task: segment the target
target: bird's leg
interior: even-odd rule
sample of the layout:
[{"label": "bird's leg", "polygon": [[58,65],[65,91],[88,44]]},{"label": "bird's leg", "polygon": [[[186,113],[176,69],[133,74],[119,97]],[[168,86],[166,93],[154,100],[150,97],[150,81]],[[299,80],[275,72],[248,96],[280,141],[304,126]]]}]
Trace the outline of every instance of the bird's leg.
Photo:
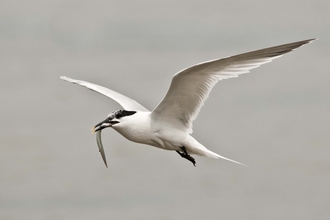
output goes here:
[{"label": "bird's leg", "polygon": [[182,157],[192,162],[194,166],[196,166],[196,162],[194,158],[190,155],[188,154],[184,146],[182,146],[180,147],[183,152],[177,151],[176,152]]}]

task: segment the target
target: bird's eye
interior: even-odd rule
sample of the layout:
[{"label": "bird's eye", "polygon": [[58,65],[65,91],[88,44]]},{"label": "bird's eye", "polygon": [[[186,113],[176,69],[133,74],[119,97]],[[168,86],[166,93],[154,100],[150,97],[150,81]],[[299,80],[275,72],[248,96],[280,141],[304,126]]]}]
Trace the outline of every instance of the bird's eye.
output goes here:
[{"label": "bird's eye", "polygon": [[136,111],[130,111],[122,110],[118,110],[118,111],[114,113],[115,118],[119,119],[123,117],[132,115],[136,113]]},{"label": "bird's eye", "polygon": [[119,119],[124,116],[122,110],[118,110],[120,111],[115,112],[115,118]]}]

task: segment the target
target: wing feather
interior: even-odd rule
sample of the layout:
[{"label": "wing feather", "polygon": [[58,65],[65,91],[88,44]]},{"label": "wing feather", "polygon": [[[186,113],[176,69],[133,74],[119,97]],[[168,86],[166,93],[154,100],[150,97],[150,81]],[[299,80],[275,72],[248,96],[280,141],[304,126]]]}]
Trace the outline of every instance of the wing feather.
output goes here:
[{"label": "wing feather", "polygon": [[219,80],[237,77],[242,74],[247,73],[251,70],[263,64],[268,63],[277,58],[303,45],[311,42],[316,39],[310,39],[302,41],[277,46],[259,50],[225,58],[208,61],[193,66],[183,70],[174,75],[169,90],[161,102],[152,112],[152,117],[156,120],[160,120],[169,124],[173,124],[177,127],[187,132],[192,133],[192,123],[196,118],[203,104],[208,97],[211,90]]},{"label": "wing feather", "polygon": [[93,91],[97,92],[106,96],[110,98],[116,102],[120,105],[125,109],[128,110],[132,110],[149,112],[150,111],[136,101],[110,89],[91,83],[80,80],[71,79],[71,78],[64,76],[59,77],[63,80],[76,84],[83,86]]}]

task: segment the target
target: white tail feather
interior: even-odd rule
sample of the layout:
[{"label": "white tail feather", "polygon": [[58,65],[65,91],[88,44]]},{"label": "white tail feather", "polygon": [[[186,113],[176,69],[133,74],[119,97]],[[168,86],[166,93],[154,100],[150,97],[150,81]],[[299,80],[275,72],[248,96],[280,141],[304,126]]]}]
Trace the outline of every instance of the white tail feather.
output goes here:
[{"label": "white tail feather", "polygon": [[211,151],[205,147],[192,137],[190,136],[191,137],[190,142],[191,143],[190,147],[187,148],[188,152],[194,154],[202,156],[205,156],[211,158],[220,159],[220,158],[234,163],[242,165],[248,167],[248,166],[244,164],[239,162],[222,156]]},{"label": "white tail feather", "polygon": [[207,149],[204,150],[206,150],[205,152],[207,157],[215,158],[216,159],[220,159],[220,158],[234,163],[242,165],[248,167],[248,166],[244,164],[239,162],[225,157],[215,153]]}]

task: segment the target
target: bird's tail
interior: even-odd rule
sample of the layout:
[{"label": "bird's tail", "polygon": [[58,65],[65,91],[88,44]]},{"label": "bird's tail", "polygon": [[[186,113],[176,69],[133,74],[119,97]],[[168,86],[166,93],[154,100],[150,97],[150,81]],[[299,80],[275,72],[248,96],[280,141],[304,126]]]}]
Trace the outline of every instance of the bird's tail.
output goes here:
[{"label": "bird's tail", "polygon": [[191,153],[202,156],[205,156],[211,158],[220,159],[220,158],[231,162],[239,164],[244,166],[248,166],[239,162],[225,157],[215,153],[209,150],[197,141],[196,140],[192,138],[194,143],[192,148],[190,148]]},{"label": "bird's tail", "polygon": [[207,149],[204,150],[204,151],[207,157],[216,158],[216,159],[220,159],[220,158],[225,160],[239,164],[247,167],[248,166],[244,164],[239,162],[225,157],[215,153]]}]

